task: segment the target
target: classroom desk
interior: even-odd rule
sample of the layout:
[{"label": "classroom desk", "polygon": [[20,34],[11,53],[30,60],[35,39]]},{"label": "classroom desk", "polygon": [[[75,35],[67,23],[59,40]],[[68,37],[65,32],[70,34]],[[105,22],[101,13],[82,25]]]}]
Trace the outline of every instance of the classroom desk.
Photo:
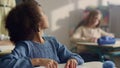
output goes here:
[{"label": "classroom desk", "polygon": [[5,45],[13,45],[12,41],[11,43],[10,40],[3,40],[1,41],[0,42],[0,46]]},{"label": "classroom desk", "polygon": [[0,56],[11,53],[11,52],[14,48],[14,46],[12,45],[1,45],[0,48]]},{"label": "classroom desk", "polygon": [[[100,62],[88,62],[86,63],[85,63],[82,65],[77,66],[77,68],[102,68],[102,64],[104,63]],[[60,64],[59,63],[58,68],[64,68],[65,64]],[[34,67],[37,68],[46,68],[42,66],[40,67]]]},{"label": "classroom desk", "polygon": [[14,48],[13,44],[8,40],[3,40],[5,41],[0,41],[0,56],[11,53],[11,52]]},{"label": "classroom desk", "polygon": [[[97,43],[89,42],[76,42],[76,45],[79,46],[85,46],[89,52],[90,51],[91,53],[95,53],[99,54],[101,61],[104,61],[104,57],[105,55],[112,56],[109,54],[115,54],[120,56],[120,40],[117,40],[115,44],[99,45]],[[113,58],[112,59],[113,61]]]}]

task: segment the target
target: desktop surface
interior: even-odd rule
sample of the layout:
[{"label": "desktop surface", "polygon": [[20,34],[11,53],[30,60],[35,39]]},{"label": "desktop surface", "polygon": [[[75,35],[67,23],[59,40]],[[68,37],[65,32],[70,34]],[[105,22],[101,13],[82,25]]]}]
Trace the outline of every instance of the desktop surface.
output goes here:
[{"label": "desktop surface", "polygon": [[[81,65],[78,65],[77,68],[102,68],[102,64],[104,63],[100,62],[94,61],[92,62],[88,62]],[[58,68],[64,68],[65,64],[58,64]],[[37,68],[46,68],[43,66],[39,66],[41,67],[34,67]]]}]

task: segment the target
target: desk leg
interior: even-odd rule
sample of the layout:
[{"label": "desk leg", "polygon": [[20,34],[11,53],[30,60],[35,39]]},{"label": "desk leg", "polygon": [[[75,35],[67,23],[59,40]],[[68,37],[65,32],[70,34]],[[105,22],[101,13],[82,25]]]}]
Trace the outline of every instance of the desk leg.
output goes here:
[{"label": "desk leg", "polygon": [[100,52],[98,53],[100,57],[100,61],[103,62],[104,62],[104,55]]}]

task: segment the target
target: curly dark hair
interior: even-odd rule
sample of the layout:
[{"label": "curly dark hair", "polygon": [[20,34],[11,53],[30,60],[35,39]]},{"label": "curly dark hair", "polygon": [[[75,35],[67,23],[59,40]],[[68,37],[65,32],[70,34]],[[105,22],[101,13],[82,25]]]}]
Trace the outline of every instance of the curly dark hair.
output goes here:
[{"label": "curly dark hair", "polygon": [[26,2],[19,4],[21,5],[18,5],[10,11],[7,17],[6,18],[5,27],[8,31],[9,37],[10,35],[10,40],[14,43],[25,40],[32,40],[36,32],[39,32],[39,27],[38,22],[39,24],[41,20],[41,16],[39,8],[40,5],[34,1],[28,1],[30,2]]}]

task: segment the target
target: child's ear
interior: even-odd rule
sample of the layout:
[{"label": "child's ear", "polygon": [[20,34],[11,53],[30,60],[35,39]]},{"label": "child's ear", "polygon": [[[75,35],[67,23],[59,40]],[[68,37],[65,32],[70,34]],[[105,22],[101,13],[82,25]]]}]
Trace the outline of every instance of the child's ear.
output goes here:
[{"label": "child's ear", "polygon": [[40,22],[38,23],[39,27],[42,27],[43,26],[42,22]]},{"label": "child's ear", "polygon": [[38,23],[39,28],[39,32],[44,26],[42,22],[41,22]]}]

